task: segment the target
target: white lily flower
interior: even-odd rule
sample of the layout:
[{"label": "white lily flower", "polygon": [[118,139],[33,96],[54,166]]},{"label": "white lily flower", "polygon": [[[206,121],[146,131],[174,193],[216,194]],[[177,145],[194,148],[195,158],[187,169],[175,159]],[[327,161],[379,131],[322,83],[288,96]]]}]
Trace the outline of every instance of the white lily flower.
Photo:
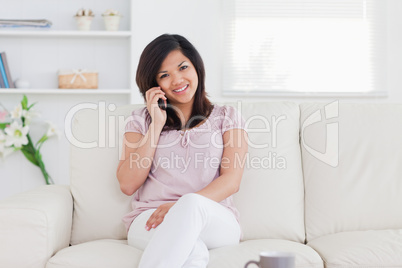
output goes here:
[{"label": "white lily flower", "polygon": [[28,135],[29,127],[27,126],[23,127],[23,126],[18,123],[18,122],[14,121],[10,126],[5,129],[5,133],[7,134],[6,139],[5,146],[9,147],[14,145],[15,148],[19,148],[23,145],[24,145],[28,144],[27,133]]},{"label": "white lily flower", "polygon": [[50,122],[48,121],[47,120],[48,128],[46,135],[48,138],[54,136],[58,137],[59,136],[59,132],[56,126]]},{"label": "white lily flower", "polygon": [[11,114],[11,117],[14,119],[20,119],[23,113],[23,109],[21,105],[22,104],[18,104],[14,109]]},{"label": "white lily flower", "polygon": [[23,110],[22,113],[22,117],[26,118],[25,119],[25,124],[28,125],[30,124],[32,119],[39,116],[40,114],[40,113],[32,109],[28,110]]}]

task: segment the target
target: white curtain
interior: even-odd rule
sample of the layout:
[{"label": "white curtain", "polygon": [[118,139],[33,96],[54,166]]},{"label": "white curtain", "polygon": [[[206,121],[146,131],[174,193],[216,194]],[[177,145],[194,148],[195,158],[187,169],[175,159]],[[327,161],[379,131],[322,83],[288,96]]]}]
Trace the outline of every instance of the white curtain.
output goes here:
[{"label": "white curtain", "polygon": [[223,82],[224,94],[242,94],[249,95],[265,93],[368,93],[384,91],[385,59],[385,0],[373,0],[223,0],[224,26]]}]

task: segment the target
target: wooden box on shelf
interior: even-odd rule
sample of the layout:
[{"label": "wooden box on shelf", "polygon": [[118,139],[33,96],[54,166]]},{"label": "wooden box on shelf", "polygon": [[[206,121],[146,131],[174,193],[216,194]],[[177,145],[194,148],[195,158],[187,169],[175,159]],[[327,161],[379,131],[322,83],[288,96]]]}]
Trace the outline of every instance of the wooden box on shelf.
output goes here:
[{"label": "wooden box on shelf", "polygon": [[70,69],[68,70],[58,70],[58,85],[59,89],[98,89],[98,71],[92,71],[84,69]]}]

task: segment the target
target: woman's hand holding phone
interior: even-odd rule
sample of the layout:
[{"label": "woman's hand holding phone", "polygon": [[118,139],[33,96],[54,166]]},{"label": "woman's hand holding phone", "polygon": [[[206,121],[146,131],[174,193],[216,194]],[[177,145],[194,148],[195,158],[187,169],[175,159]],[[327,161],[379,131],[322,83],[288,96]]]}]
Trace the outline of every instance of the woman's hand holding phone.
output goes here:
[{"label": "woman's hand holding phone", "polygon": [[158,105],[160,109],[164,110],[168,109],[167,108],[166,100],[165,100],[161,98],[159,99],[158,100]]},{"label": "woman's hand holding phone", "polygon": [[167,104],[165,94],[161,89],[160,87],[153,87],[146,92],[147,109],[151,116],[152,120],[158,127],[159,125],[162,129],[167,119],[167,115],[165,110],[160,108],[159,103],[162,100],[165,105]]}]

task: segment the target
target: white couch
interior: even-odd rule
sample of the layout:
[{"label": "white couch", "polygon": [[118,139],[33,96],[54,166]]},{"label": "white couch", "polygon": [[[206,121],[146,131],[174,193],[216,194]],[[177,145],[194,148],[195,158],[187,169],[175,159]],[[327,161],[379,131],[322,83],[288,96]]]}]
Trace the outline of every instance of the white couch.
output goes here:
[{"label": "white couch", "polygon": [[[274,103],[233,103],[246,120],[250,140],[249,154],[240,191],[235,196],[236,205],[241,214],[241,224],[244,236],[240,245],[210,250],[210,268],[231,268],[242,267],[249,259],[257,259],[260,251],[290,251],[296,253],[296,267],[332,267],[336,268],[357,267],[402,267],[402,105],[394,104],[297,104],[289,102]],[[27,267],[70,268],[136,267],[142,252],[127,245],[125,229],[121,221],[122,216],[129,211],[131,198],[121,193],[115,174],[119,156],[120,140],[123,133],[124,121],[137,106],[120,107],[112,112],[107,109],[94,110],[88,109],[78,112],[73,120],[73,132],[76,146],[71,146],[71,186],[46,186],[21,194],[0,202],[0,267],[9,268]]]}]

